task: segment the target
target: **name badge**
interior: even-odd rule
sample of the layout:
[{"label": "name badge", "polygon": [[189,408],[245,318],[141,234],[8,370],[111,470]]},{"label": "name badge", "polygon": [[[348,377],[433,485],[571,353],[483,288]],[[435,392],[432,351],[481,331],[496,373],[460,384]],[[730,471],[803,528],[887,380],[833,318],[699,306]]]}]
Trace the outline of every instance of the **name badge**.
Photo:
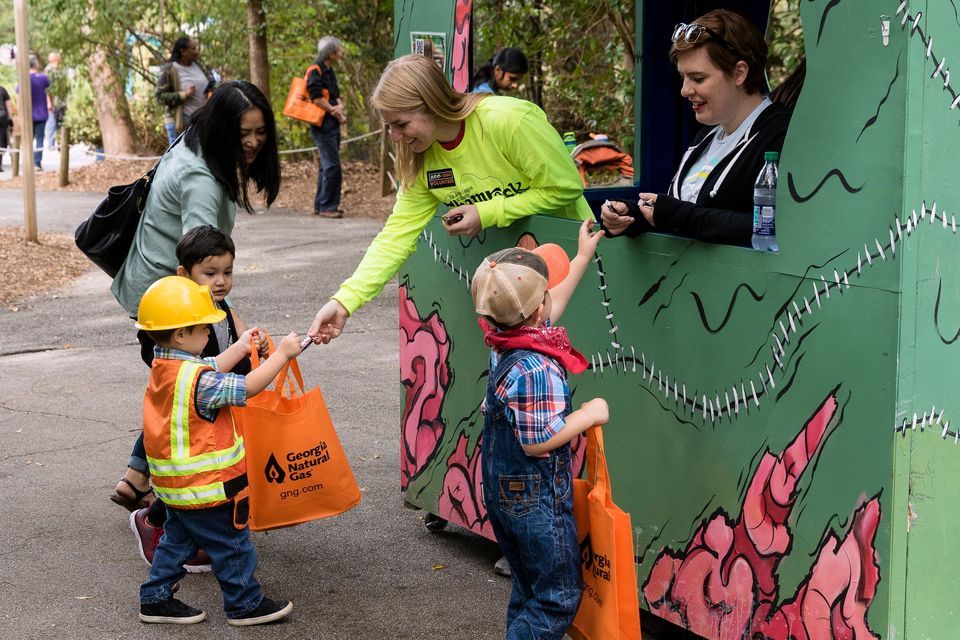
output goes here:
[{"label": "name badge", "polygon": [[447,168],[426,172],[428,189],[444,188],[456,186],[456,184],[452,168]]}]

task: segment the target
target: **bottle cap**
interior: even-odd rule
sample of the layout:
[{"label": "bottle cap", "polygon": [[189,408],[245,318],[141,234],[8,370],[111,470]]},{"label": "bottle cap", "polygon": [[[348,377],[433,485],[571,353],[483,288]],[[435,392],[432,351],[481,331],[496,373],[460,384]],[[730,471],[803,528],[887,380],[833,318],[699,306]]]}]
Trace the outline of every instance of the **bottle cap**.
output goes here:
[{"label": "bottle cap", "polygon": [[774,161],[774,162],[778,161],[779,153],[775,151],[768,151],[764,153],[764,160],[767,162]]},{"label": "bottle cap", "polygon": [[574,132],[565,132],[563,136],[564,143],[576,143],[576,137]]}]

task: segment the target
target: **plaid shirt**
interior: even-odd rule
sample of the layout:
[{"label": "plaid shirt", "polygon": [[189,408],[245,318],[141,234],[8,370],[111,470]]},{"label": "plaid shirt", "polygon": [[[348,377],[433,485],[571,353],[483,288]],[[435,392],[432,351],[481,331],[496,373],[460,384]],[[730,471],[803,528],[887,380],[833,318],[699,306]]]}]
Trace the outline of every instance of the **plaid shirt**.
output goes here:
[{"label": "plaid shirt", "polygon": [[195,401],[199,415],[211,421],[215,420],[219,409],[225,406],[246,406],[246,381],[244,376],[218,371],[215,358],[200,358],[186,352],[174,349],[168,349],[156,346],[154,350],[154,357],[184,361],[199,362],[212,367],[215,371],[205,371],[199,376],[195,393]]},{"label": "plaid shirt", "polygon": [[[496,397],[507,407],[507,417],[521,445],[539,444],[548,440],[564,427],[568,408],[566,398],[568,388],[564,372],[552,358],[538,355],[524,357],[505,375],[495,392]],[[491,350],[490,371],[495,371],[500,355]]]}]

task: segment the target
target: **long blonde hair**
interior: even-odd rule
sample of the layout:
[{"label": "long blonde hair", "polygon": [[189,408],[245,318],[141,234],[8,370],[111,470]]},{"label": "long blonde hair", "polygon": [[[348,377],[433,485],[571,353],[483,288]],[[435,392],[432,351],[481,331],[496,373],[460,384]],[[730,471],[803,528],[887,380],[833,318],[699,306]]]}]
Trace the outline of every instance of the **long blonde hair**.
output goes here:
[{"label": "long blonde hair", "polygon": [[[373,91],[371,103],[378,112],[423,112],[431,114],[436,119],[448,122],[459,122],[465,120],[474,110],[479,102],[490,95],[481,93],[464,94],[453,89],[436,63],[432,60],[418,54],[410,54],[396,59],[389,63]],[[404,141],[397,143],[397,176],[402,187],[406,188],[412,185],[423,165],[423,153],[414,153]]]}]

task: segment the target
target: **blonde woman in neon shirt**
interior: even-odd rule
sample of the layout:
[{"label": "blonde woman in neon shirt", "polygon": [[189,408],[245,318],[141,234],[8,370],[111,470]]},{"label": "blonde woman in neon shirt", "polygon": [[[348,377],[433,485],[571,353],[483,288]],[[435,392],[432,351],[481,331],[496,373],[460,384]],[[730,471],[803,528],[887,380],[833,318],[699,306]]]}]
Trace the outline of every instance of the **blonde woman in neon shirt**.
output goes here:
[{"label": "blonde woman in neon shirt", "polygon": [[441,204],[451,207],[444,217],[450,235],[477,236],[483,228],[508,226],[514,221],[539,212],[582,221],[592,215],[584,197],[580,176],[561,138],[539,107],[529,101],[481,93],[466,94],[454,91],[435,62],[418,55],[407,55],[390,62],[376,87],[371,100],[387,127],[397,150],[397,172],[400,185],[394,210],[353,273],[317,314],[307,333],[318,343],[326,343],[340,335],[350,314],[377,296],[416,248],[417,238]]}]

